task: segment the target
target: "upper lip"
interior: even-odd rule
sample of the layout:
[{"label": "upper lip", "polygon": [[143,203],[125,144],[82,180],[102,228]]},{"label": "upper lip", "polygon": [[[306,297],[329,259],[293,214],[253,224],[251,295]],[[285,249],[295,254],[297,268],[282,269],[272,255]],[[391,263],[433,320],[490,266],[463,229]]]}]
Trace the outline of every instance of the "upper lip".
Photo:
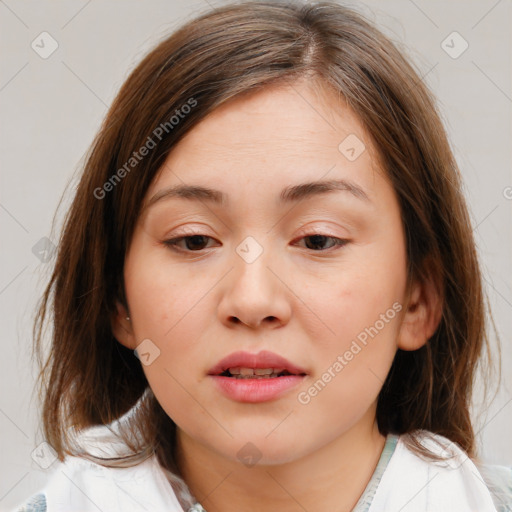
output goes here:
[{"label": "upper lip", "polygon": [[279,355],[269,351],[261,351],[256,354],[243,351],[237,351],[220,360],[217,364],[210,369],[208,375],[219,375],[229,368],[241,367],[246,368],[258,368],[262,369],[267,368],[282,368],[288,371],[289,373],[298,375],[307,373],[305,370],[287,360],[287,359]]}]

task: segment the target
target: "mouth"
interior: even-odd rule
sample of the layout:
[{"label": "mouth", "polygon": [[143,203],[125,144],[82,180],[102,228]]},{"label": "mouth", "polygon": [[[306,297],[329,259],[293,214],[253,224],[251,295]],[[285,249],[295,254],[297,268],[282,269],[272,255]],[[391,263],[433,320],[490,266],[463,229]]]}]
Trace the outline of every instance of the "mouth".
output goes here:
[{"label": "mouth", "polygon": [[293,375],[298,375],[302,376],[307,374],[303,373],[293,373],[283,368],[259,368],[237,367],[231,367],[218,374],[218,376],[229,377],[236,379],[261,379],[278,378]]},{"label": "mouth", "polygon": [[306,370],[294,364],[278,354],[265,350],[255,354],[243,351],[239,351],[232,353],[221,360],[209,370],[208,374],[214,376],[219,376],[238,379],[260,379],[279,378],[292,375],[303,376],[307,374]]},{"label": "mouth", "polygon": [[268,351],[262,351],[256,354],[245,352],[234,352],[220,361],[210,370],[208,374],[216,388],[227,397],[234,401],[254,403],[276,400],[288,393],[299,385],[307,375],[306,371],[279,355]]}]

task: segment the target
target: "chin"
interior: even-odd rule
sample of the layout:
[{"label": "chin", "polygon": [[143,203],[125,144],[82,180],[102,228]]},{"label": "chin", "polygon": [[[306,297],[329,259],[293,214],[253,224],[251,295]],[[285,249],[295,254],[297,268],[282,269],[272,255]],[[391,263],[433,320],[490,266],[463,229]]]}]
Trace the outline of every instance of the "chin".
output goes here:
[{"label": "chin", "polygon": [[216,444],[215,450],[224,457],[236,463],[247,467],[262,466],[274,466],[288,463],[300,458],[303,454],[296,449],[304,444],[283,432],[284,436],[278,436],[271,434],[267,438],[267,430],[262,434],[262,429],[258,432],[257,430],[247,431],[240,435],[234,435],[234,439],[224,440],[223,446]]}]

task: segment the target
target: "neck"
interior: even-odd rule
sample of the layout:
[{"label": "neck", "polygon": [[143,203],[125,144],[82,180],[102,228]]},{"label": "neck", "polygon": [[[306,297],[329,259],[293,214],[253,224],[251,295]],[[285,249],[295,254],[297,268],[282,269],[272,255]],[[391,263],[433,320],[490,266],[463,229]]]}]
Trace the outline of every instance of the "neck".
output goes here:
[{"label": "neck", "polygon": [[208,512],[237,512],[241,510],[264,510],[286,512],[296,512],[302,510],[335,510],[341,512],[350,512],[362,494],[374,471],[384,447],[385,439],[378,431],[375,421],[369,423],[367,418],[363,418],[351,429],[320,448],[299,459],[281,465],[258,465],[247,467],[237,461],[225,458],[187,436],[181,429],[177,428],[177,457],[180,470],[192,493]]}]

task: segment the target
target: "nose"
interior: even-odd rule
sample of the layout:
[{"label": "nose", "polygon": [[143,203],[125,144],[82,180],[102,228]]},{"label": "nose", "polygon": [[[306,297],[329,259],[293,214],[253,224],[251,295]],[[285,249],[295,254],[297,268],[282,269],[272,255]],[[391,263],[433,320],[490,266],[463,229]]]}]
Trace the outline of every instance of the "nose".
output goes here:
[{"label": "nose", "polygon": [[291,292],[287,286],[287,280],[279,270],[280,266],[275,257],[273,258],[265,251],[254,261],[248,262],[235,253],[232,259],[234,269],[229,273],[221,291],[222,295],[218,308],[219,319],[230,328],[239,323],[255,329],[266,325],[270,328],[278,328],[288,323],[291,315],[291,303],[290,296]]}]

